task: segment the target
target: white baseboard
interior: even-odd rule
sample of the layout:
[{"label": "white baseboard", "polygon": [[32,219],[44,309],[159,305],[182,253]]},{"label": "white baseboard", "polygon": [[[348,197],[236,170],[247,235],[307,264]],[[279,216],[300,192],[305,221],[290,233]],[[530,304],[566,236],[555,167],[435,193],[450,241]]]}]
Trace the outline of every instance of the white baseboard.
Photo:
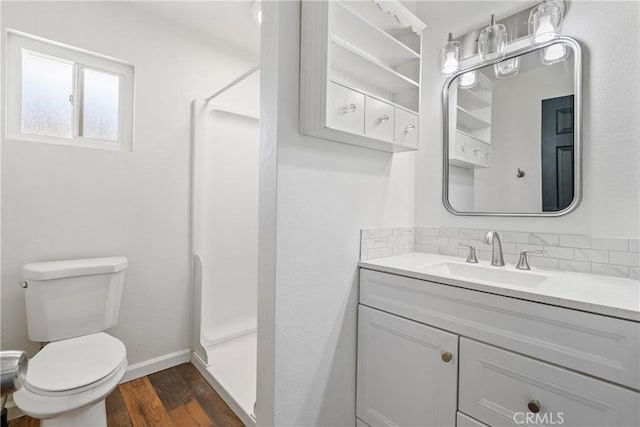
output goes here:
[{"label": "white baseboard", "polygon": [[190,362],[190,349],[184,349],[131,365],[127,369],[120,383],[122,383],[137,379],[159,371],[167,369],[180,364]]},{"label": "white baseboard", "polygon": [[8,400],[5,406],[7,410],[7,419],[10,420],[23,416],[24,414],[15,404],[12,400]]}]

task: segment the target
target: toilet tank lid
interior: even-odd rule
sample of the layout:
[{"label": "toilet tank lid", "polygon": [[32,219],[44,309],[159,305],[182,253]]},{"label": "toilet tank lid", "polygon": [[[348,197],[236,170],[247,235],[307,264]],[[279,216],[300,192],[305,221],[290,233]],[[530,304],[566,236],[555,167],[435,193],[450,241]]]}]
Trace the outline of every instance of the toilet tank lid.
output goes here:
[{"label": "toilet tank lid", "polygon": [[123,270],[128,267],[128,261],[126,257],[120,256],[83,259],[30,263],[23,266],[23,278],[34,280],[48,280],[67,277],[115,273]]}]

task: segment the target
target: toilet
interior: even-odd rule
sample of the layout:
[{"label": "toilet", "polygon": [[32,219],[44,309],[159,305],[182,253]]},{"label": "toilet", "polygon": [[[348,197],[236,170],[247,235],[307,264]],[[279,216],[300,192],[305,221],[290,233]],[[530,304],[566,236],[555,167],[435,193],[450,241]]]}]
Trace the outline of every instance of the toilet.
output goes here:
[{"label": "toilet", "polygon": [[32,263],[26,264],[23,268],[28,334],[30,340],[47,344],[30,360],[24,386],[14,394],[14,402],[26,415],[40,419],[42,427],[107,427],[105,398],[117,387],[127,368],[126,348],[120,340],[104,332],[117,324],[126,268],[128,264],[127,257],[113,257]]}]

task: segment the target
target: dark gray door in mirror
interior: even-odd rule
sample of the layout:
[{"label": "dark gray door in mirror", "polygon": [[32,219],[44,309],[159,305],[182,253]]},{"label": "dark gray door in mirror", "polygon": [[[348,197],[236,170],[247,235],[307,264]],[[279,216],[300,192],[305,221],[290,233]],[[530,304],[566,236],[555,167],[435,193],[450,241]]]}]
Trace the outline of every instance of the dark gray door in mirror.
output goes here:
[{"label": "dark gray door in mirror", "polygon": [[451,213],[462,215],[557,216],[569,212],[578,205],[581,193],[580,164],[581,151],[580,132],[581,98],[581,55],[578,43],[572,39],[564,37],[538,48],[525,47],[513,52],[501,63],[469,67],[447,81],[444,90],[444,204]]}]

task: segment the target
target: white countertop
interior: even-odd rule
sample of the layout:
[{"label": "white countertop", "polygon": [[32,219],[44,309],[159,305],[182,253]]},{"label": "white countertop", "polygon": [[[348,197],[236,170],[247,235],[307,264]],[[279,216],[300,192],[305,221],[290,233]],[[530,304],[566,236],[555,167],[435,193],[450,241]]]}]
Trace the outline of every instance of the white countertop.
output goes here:
[{"label": "white countertop", "polygon": [[[430,281],[453,286],[521,299],[640,322],[640,281],[606,276],[531,268],[531,273],[548,276],[544,282],[533,287],[514,286],[482,280],[473,280],[442,274],[436,274],[428,271],[436,265],[445,262],[465,263],[462,258],[426,253],[410,253],[401,255],[362,261],[359,264],[362,268]],[[481,262],[477,265],[522,272],[513,266],[491,267],[489,262]]]}]

